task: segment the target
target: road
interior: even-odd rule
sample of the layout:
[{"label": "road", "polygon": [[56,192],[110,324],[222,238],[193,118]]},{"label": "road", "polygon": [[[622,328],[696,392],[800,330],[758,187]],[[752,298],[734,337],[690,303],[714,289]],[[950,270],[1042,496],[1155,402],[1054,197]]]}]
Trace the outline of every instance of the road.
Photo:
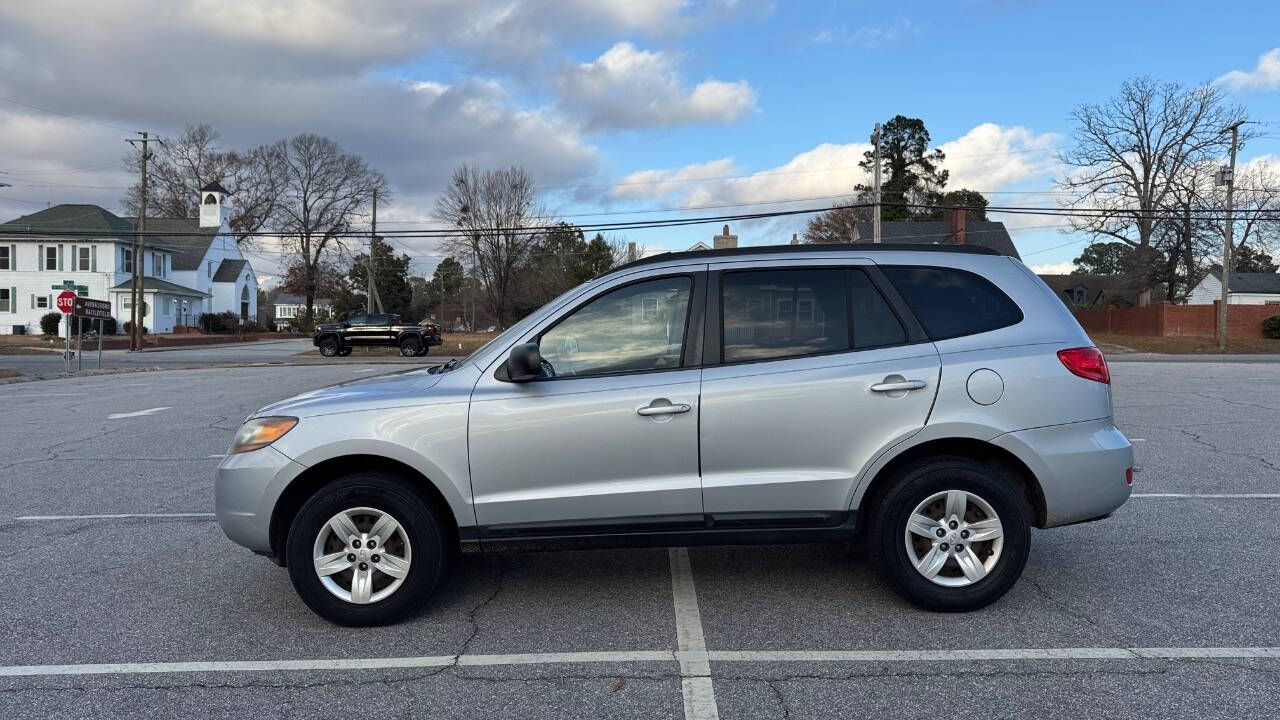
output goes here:
[{"label": "road", "polygon": [[897,599],[860,559],[838,545],[465,554],[455,575],[419,616],[396,627],[356,630],[333,627],[310,614],[293,595],[286,571],[228,542],[212,520],[211,472],[241,419],[264,403],[319,385],[398,370],[384,365],[223,368],[33,382],[0,386],[0,544],[7,554],[5,591],[0,598],[0,718],[307,718],[345,714],[358,717],[610,718],[1028,717],[1271,718],[1280,689],[1280,582],[1270,541],[1280,515],[1280,364],[1114,363],[1116,421],[1135,442],[1139,469],[1134,498],[1107,521],[1036,532],[1026,573],[1005,599],[982,611],[955,616],[925,613]]},{"label": "road", "polygon": [[[301,354],[314,350],[311,339],[295,339],[169,349],[156,349],[139,352],[130,352],[126,350],[104,351],[102,355],[102,368],[177,368],[201,366],[264,364],[331,364],[335,362],[368,362],[368,357],[333,359]],[[62,354],[51,354],[37,355],[0,355],[0,369],[14,369],[29,376],[62,372],[64,365]],[[439,348],[433,348],[432,353],[424,358],[402,358],[391,350],[387,350],[385,357],[378,357],[376,362],[419,363],[435,364],[449,358],[440,354]],[[83,369],[89,370],[97,368],[97,352],[88,348],[83,359]]]}]

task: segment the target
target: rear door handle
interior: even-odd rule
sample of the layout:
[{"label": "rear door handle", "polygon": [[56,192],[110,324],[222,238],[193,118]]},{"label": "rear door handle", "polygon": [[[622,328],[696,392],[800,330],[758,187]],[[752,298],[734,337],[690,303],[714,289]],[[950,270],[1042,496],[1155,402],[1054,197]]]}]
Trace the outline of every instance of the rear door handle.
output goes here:
[{"label": "rear door handle", "polygon": [[926,382],[918,380],[905,380],[894,382],[886,382],[870,385],[870,391],[883,393],[890,392],[905,391],[922,389],[926,387]]},{"label": "rear door handle", "polygon": [[637,410],[637,414],[643,416],[649,416],[685,413],[691,411],[691,405],[684,403],[642,407]]}]

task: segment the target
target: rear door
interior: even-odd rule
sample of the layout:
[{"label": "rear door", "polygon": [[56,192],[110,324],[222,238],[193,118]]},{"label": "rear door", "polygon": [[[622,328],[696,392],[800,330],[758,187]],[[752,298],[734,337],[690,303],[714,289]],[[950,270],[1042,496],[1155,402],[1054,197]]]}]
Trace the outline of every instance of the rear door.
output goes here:
[{"label": "rear door", "polygon": [[898,305],[896,296],[870,261],[820,267],[795,261],[714,264],[710,267],[700,435],[704,507],[714,526],[764,524],[838,524],[847,518],[855,480],[863,466],[882,449],[921,430],[928,417],[939,379],[939,355],[915,322]]}]

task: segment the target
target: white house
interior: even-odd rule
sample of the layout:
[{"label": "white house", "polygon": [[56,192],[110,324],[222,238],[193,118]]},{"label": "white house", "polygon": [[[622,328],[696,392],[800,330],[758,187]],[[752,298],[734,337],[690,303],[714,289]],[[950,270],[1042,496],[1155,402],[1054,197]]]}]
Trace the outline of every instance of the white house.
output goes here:
[{"label": "white house", "polygon": [[[1265,305],[1280,305],[1280,273],[1231,273],[1228,291],[1228,304]],[[1221,299],[1221,272],[1208,274],[1188,295],[1187,305],[1210,304]]]},{"label": "white house", "polygon": [[[40,316],[55,310],[56,286],[68,280],[88,288],[79,295],[109,301],[120,328],[130,317],[135,219],[118,216],[98,206],[62,204],[0,224],[0,333],[38,333]],[[202,189],[200,218],[148,218],[143,274],[145,326],[150,332],[171,333],[176,325],[195,325],[201,313],[230,311],[245,319],[257,317],[257,278],[238,248],[227,224],[226,190],[214,182]]]},{"label": "white house", "polygon": [[[297,319],[305,317],[305,298],[299,295],[286,293],[280,293],[275,299],[274,304],[276,329],[281,331],[295,327]],[[313,298],[313,305],[314,317],[318,320],[328,319],[332,317],[332,300],[325,298]]]}]

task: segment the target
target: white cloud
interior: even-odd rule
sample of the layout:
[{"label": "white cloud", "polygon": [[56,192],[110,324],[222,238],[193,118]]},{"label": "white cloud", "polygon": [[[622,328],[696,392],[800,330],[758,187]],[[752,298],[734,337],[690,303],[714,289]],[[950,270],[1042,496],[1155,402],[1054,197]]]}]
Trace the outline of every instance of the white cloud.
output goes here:
[{"label": "white cloud", "polygon": [[755,92],[746,81],[726,82],[710,78],[689,89],[677,71],[678,58],[666,52],[639,49],[629,42],[618,42],[593,61],[564,68],[555,84],[562,106],[582,117],[588,128],[601,129],[672,126],[693,123],[726,123],[734,121],[755,107]]},{"label": "white cloud", "polygon": [[1063,261],[1063,262],[1034,265],[1031,266],[1031,270],[1037,274],[1070,274],[1076,270],[1074,263],[1070,261]]},{"label": "white cloud", "polygon": [[911,38],[919,35],[919,28],[907,17],[893,22],[866,25],[851,31],[847,26],[836,26],[822,29],[814,35],[813,42],[820,45],[833,44],[844,44],[860,46],[868,49],[872,49]]},{"label": "white cloud", "polygon": [[[851,194],[857,184],[870,184],[870,175],[857,166],[871,147],[869,143],[826,144],[799,153],[782,165],[748,174],[728,158],[671,169],[644,170],[626,175],[608,193],[614,199],[642,197],[677,198],[685,207],[721,203],[760,203],[799,198],[825,198]],[[948,189],[967,188],[991,193],[1021,182],[1050,177],[1055,169],[1053,154],[1047,151],[1059,138],[1051,133],[1037,133],[1023,127],[1006,127],[985,123],[940,146],[948,157],[943,166],[951,172]],[[1012,204],[1001,201],[992,204]]]},{"label": "white cloud", "polygon": [[1233,70],[1216,79],[1215,83],[1222,85],[1234,91],[1251,89],[1258,90],[1272,90],[1280,88],[1280,48],[1275,48],[1260,56],[1256,67],[1250,71]]}]

